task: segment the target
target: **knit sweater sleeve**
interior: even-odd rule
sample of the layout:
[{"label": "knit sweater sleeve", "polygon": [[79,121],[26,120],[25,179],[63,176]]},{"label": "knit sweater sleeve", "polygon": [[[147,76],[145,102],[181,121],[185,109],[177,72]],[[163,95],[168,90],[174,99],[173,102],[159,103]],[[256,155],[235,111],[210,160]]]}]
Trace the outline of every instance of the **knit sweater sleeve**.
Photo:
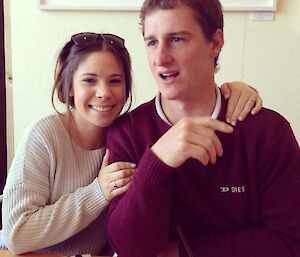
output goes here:
[{"label": "knit sweater sleeve", "polygon": [[[119,197],[114,198],[110,204],[107,225],[109,240],[114,250],[122,257],[138,257],[142,256],[147,257],[157,256],[168,241],[169,231],[171,200],[171,168],[167,166],[157,158],[149,147],[148,147],[141,157],[134,179],[127,192]],[[136,162],[132,157],[135,156],[134,150],[134,146],[130,141],[130,137],[126,137],[126,132],[122,131],[119,127],[110,130],[108,139],[111,152],[111,162],[122,160]]]},{"label": "knit sweater sleeve", "polygon": [[[53,141],[47,132],[47,126],[36,126],[29,129],[19,146],[10,169],[4,191],[4,196],[2,208],[3,228],[2,236],[9,250],[19,254],[44,248],[62,242],[88,226],[104,209],[108,205],[100,189],[97,179],[93,179],[91,183],[85,186],[80,187],[69,193],[63,195],[54,201],[51,199],[54,191],[64,187],[61,183],[68,187],[70,183],[67,175],[64,182],[58,181],[56,186],[55,176],[59,176],[55,166],[55,157],[59,155],[65,156],[67,161],[68,154],[59,149],[55,149]],[[54,170],[54,176],[50,175],[50,170]],[[79,174],[74,173],[73,176],[79,176]]]}]

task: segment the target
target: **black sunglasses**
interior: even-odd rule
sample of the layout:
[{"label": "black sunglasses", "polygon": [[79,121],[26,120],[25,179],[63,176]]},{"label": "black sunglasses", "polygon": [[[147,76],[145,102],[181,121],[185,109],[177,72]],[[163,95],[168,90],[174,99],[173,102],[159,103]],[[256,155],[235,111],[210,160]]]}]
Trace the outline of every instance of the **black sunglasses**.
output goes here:
[{"label": "black sunglasses", "polygon": [[71,38],[75,45],[82,46],[83,46],[95,43],[97,40],[109,42],[110,44],[124,48],[125,46],[125,40],[117,35],[105,33],[106,34],[101,34],[90,32],[81,32],[83,33],[73,34]]}]

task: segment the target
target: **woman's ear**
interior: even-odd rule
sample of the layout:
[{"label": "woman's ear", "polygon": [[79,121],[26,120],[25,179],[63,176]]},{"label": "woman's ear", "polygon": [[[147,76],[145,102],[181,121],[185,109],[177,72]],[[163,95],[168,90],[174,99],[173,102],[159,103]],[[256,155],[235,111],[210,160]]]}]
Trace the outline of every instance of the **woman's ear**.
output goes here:
[{"label": "woman's ear", "polygon": [[72,86],[69,92],[69,97],[74,97],[73,87]]},{"label": "woman's ear", "polygon": [[212,47],[213,57],[217,57],[219,55],[224,44],[224,40],[223,31],[221,29],[217,29],[214,34],[213,36],[212,43]]}]

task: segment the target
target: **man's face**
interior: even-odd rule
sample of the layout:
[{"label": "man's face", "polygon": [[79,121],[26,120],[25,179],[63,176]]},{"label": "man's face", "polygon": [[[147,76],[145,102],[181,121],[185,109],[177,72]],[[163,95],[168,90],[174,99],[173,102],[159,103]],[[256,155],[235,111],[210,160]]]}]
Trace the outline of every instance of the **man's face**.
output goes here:
[{"label": "man's face", "polygon": [[214,78],[214,58],[219,54],[220,46],[217,50],[214,40],[210,42],[206,39],[199,24],[194,17],[194,14],[191,8],[184,5],[179,5],[175,8],[166,10],[156,9],[146,16],[144,26],[144,36],[149,65],[163,98],[171,100],[180,99],[190,100],[201,92],[201,88],[205,89],[205,84],[211,83]]}]

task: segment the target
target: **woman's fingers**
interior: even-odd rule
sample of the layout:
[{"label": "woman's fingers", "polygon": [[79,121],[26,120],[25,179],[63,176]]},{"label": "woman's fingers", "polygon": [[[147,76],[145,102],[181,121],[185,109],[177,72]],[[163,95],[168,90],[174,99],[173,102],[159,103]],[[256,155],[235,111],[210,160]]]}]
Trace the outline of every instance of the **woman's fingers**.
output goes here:
[{"label": "woman's fingers", "polygon": [[117,171],[131,169],[133,169],[137,166],[133,163],[127,162],[116,162],[111,164],[107,166],[106,167],[105,172],[110,173],[116,172]]},{"label": "woman's fingers", "polygon": [[112,173],[107,174],[107,180],[112,182],[113,181],[125,179],[131,178],[135,171],[134,167],[129,169],[124,169],[116,171]]},{"label": "woman's fingers", "polygon": [[131,182],[133,173],[134,173],[136,165],[132,163],[128,162],[119,162],[108,164],[110,151],[106,148],[106,152],[103,158],[101,169],[100,169],[98,178],[99,184],[103,194],[108,201],[110,201],[113,195],[116,195],[116,193],[113,194],[111,193],[117,189],[124,188],[121,190],[116,191],[118,192],[125,192],[128,184]]},{"label": "woman's fingers", "polygon": [[108,147],[105,151],[105,154],[103,158],[101,168],[108,166],[109,160],[109,155],[110,153]]},{"label": "woman's fingers", "polygon": [[254,107],[251,111],[251,114],[254,115],[259,112],[262,108],[263,102],[262,98],[259,96],[258,97],[258,98]]},{"label": "woman's fingers", "polygon": [[230,124],[232,125],[236,125],[237,120],[240,118],[245,118],[248,113],[250,112],[253,107],[255,102],[256,102],[257,97],[251,95],[253,94],[249,93],[251,94],[242,93],[244,94],[240,94],[234,109],[231,115],[230,121],[231,120]]},{"label": "woman's fingers", "polygon": [[247,115],[251,112],[252,116],[253,115],[260,111],[262,107],[262,100],[256,92],[257,91],[253,91],[249,96],[243,99],[241,99],[241,107],[244,103],[244,107],[240,113],[236,112],[233,114],[233,118],[239,117],[237,119],[240,121],[244,120]]},{"label": "woman's fingers", "polygon": [[220,88],[221,92],[225,99],[228,99],[230,96],[230,92],[231,94],[230,89],[228,83],[229,82],[222,84]]},{"label": "woman's fingers", "polygon": [[232,124],[230,125],[234,125],[236,124],[233,119],[232,117],[234,112],[235,112],[236,107],[240,97],[240,92],[236,91],[232,91],[231,94],[230,98],[229,98],[227,107],[226,116],[226,122]]},{"label": "woman's fingers", "polygon": [[254,99],[256,98],[249,98],[243,109],[238,116],[238,120],[242,122],[251,110],[251,114],[258,100],[258,98]]},{"label": "woman's fingers", "polygon": [[126,185],[132,181],[133,177],[131,176],[129,177],[128,177],[117,179],[111,182],[111,186],[113,190],[114,189],[126,186]]},{"label": "woman's fingers", "polygon": [[133,163],[127,162],[117,162],[110,164],[109,165],[109,160],[110,150],[107,148],[104,156],[102,162],[101,169],[104,169],[106,173],[107,172],[114,172],[119,170],[130,169],[134,168],[137,166]]},{"label": "woman's fingers", "polygon": [[125,193],[128,189],[130,185],[131,182],[129,183],[124,186],[115,188],[111,191],[110,195],[110,199],[111,199],[118,195]]},{"label": "woman's fingers", "polygon": [[262,100],[259,96],[258,91],[252,87],[244,83],[240,82],[229,82],[231,83],[226,83],[222,85],[221,90],[222,94],[228,94],[228,91],[230,91],[227,110],[226,115],[226,121],[232,125],[236,125],[237,120],[243,120],[251,111],[251,114],[255,114],[261,110],[262,106]]}]

